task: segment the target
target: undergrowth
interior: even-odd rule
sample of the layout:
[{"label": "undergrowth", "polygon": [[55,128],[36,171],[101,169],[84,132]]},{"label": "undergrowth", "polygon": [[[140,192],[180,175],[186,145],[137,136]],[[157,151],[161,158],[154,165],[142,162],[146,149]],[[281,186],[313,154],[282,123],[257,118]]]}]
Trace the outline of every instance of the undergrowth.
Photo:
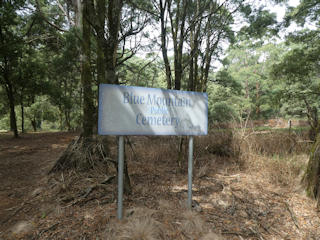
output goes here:
[{"label": "undergrowth", "polygon": [[272,131],[258,132],[251,129],[242,129],[233,131],[233,144],[236,146],[239,165],[250,172],[258,173],[267,177],[273,183],[285,186],[293,186],[296,184],[296,180],[301,177],[307,163],[309,151],[310,151],[311,143],[307,138],[306,133],[300,132],[299,134],[295,133],[289,135],[289,133],[284,131]]}]

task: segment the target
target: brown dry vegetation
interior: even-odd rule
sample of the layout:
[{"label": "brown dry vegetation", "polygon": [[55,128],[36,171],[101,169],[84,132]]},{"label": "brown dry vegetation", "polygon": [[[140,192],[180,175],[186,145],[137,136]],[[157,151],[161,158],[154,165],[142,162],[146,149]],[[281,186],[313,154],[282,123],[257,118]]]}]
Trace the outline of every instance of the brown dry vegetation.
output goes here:
[{"label": "brown dry vegetation", "polygon": [[[178,139],[174,137],[129,137],[134,149],[127,147],[126,151],[133,192],[124,199],[124,219],[120,223],[116,218],[116,179],[111,177],[117,175],[113,164],[79,173],[71,171],[49,175],[47,173],[75,134],[67,133],[53,133],[27,134],[16,140],[6,135],[0,136],[0,173],[1,179],[0,204],[0,239],[146,239],[200,239],[204,240],[219,239],[320,239],[320,214],[316,211],[315,202],[305,196],[300,186],[300,179],[308,159],[309,142],[304,141],[305,136],[293,134],[289,137],[287,132],[259,132],[238,130],[236,131],[212,131],[208,136],[195,138],[195,164],[193,194],[195,208],[191,211],[186,209],[187,189],[187,167],[186,154],[180,168],[177,160]],[[110,143],[111,158],[116,158],[116,138],[111,138]]]}]

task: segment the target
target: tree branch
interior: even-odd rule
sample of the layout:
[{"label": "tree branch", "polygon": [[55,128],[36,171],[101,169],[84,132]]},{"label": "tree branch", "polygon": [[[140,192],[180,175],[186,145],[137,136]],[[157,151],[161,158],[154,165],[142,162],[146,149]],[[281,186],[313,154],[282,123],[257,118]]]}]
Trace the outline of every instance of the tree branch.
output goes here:
[{"label": "tree branch", "polygon": [[40,5],[39,0],[36,0],[36,6],[37,10],[42,18],[43,18],[43,20],[51,26],[55,28],[57,30],[63,32],[67,32],[67,31],[61,28],[53,23],[50,22],[46,17],[42,11]]}]

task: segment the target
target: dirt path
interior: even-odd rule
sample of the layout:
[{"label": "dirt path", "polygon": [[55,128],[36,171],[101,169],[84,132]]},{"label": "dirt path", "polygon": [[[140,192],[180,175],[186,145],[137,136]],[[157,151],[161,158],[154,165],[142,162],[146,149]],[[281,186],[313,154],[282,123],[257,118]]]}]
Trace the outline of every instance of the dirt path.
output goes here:
[{"label": "dirt path", "polygon": [[29,223],[39,210],[37,205],[39,202],[36,196],[40,194],[42,189],[46,183],[46,176],[48,171],[60,154],[75,135],[74,133],[39,133],[29,134],[22,134],[19,139],[14,139],[9,135],[4,134],[0,135],[0,178],[1,182],[0,191],[0,234],[6,232],[11,229],[14,233],[18,234],[33,226]]}]

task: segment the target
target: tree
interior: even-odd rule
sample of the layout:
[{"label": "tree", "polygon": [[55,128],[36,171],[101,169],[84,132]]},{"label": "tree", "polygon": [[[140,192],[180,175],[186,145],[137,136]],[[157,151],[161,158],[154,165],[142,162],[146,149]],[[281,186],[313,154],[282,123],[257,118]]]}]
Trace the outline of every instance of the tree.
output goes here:
[{"label": "tree", "polygon": [[319,79],[318,60],[317,60],[320,49],[308,48],[302,45],[296,46],[285,55],[281,62],[273,66],[273,74],[275,78],[280,78],[287,83],[286,89],[286,94],[288,98],[293,98],[297,101],[303,102],[305,104],[304,111],[307,115],[310,127],[310,139],[315,140],[319,125],[317,109],[319,107],[320,93],[318,85]]},{"label": "tree", "polygon": [[[136,42],[129,47],[125,42],[141,32],[148,21],[148,17],[135,9],[129,1],[100,0],[96,1],[91,0],[83,1],[83,5],[76,5],[75,10],[80,17],[82,24],[80,25],[81,61],[81,80],[83,92],[83,131],[81,136],[81,140],[71,144],[62,157],[60,158],[52,169],[52,172],[80,166],[82,168],[86,169],[91,167],[92,159],[90,159],[90,154],[97,146],[92,137],[97,115],[97,103],[94,90],[99,83],[105,83],[120,84],[118,76],[118,70],[126,61],[132,57],[140,46],[140,42]],[[125,180],[125,190],[130,191],[130,182]],[[72,153],[75,148],[82,153],[83,157]],[[105,149],[100,157],[102,160],[107,150]],[[76,147],[71,145],[78,145],[82,143],[82,147]],[[79,9],[83,9],[81,15]],[[102,148],[106,147],[104,142]],[[129,180],[127,172],[127,178],[125,179]],[[96,76],[97,81],[94,81]]]},{"label": "tree", "polygon": [[[192,90],[196,90],[196,82],[201,82],[205,85],[209,71],[213,54],[216,51],[221,39],[228,38],[227,34],[229,25],[232,21],[232,10],[228,9],[229,4],[228,0],[220,4],[216,1],[201,1],[181,0],[177,1],[167,0],[160,0],[155,5],[155,9],[159,10],[156,16],[160,19],[161,41],[161,49],[166,71],[167,88],[171,88],[174,84],[174,89],[179,90],[182,88],[183,72],[189,66],[189,82],[185,88]],[[174,79],[171,73],[172,72],[168,57],[168,44],[173,43],[173,57],[174,61],[173,65]],[[199,61],[202,61],[201,66],[201,70],[199,66]],[[197,77],[200,71],[202,77]],[[169,36],[171,41],[167,41]],[[200,91],[205,89],[200,87]],[[190,47],[186,48],[188,44]]]},{"label": "tree", "polygon": [[16,102],[15,95],[18,78],[14,67],[18,65],[21,50],[23,46],[23,33],[19,30],[24,21],[23,16],[19,15],[18,11],[23,8],[25,1],[15,1],[15,4],[8,1],[0,0],[0,12],[1,10],[0,19],[0,62],[1,70],[0,83],[4,88],[6,93],[10,111],[10,128],[13,132],[15,137],[18,137],[18,133],[16,117],[15,108]]},{"label": "tree", "polygon": [[239,97],[238,101],[234,101],[231,105],[238,109],[236,112],[242,112],[243,116],[241,117],[247,117],[249,113],[251,118],[257,119],[278,117],[283,114],[280,110],[282,106],[281,100],[284,98],[285,84],[279,81],[273,81],[269,74],[272,68],[272,64],[283,55],[287,48],[284,44],[275,43],[275,39],[263,38],[254,42],[245,39],[241,36],[237,38],[237,42],[228,48],[226,58],[222,61],[223,67],[216,75],[211,77],[211,81],[215,84],[229,89],[233,91],[233,96]]},{"label": "tree", "polygon": [[319,88],[320,80],[319,82],[320,74],[319,70],[320,64],[320,36],[319,32],[320,20],[320,2],[316,0],[302,0],[296,8],[291,8],[286,15],[286,27],[290,24],[291,21],[295,21],[303,27],[306,23],[315,25],[314,30],[301,30],[289,35],[287,39],[291,42],[298,43],[296,47],[289,51],[280,63],[276,64],[274,68],[274,72],[279,74],[284,80],[289,81],[293,84],[300,87],[296,93],[305,102],[307,113],[311,128],[311,136],[315,141],[314,145],[311,151],[307,169],[302,181],[306,188],[308,195],[318,200],[318,208],[320,205],[320,141],[320,127],[318,117],[319,99],[320,95]]}]

